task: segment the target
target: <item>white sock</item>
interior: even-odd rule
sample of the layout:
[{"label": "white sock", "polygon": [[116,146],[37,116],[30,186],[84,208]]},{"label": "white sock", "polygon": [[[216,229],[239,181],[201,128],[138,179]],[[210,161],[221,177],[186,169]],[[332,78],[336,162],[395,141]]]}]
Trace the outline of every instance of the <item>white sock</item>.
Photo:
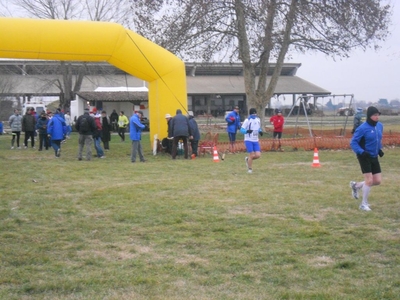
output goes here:
[{"label": "white sock", "polygon": [[358,190],[362,188],[363,187],[365,182],[363,181],[361,182],[357,182],[355,186]]},{"label": "white sock", "polygon": [[362,188],[363,194],[363,196],[362,203],[360,204],[368,206],[369,205],[368,202],[368,197],[370,192],[370,188],[372,187],[366,185],[365,183]]}]

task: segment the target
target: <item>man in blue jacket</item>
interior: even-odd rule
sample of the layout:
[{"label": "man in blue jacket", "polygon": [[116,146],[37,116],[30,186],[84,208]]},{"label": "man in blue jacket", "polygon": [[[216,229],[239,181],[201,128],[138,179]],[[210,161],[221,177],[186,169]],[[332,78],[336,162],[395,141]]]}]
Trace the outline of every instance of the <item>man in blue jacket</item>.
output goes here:
[{"label": "man in blue jacket", "polygon": [[52,146],[55,152],[55,157],[58,158],[60,157],[61,147],[61,142],[64,138],[64,136],[66,132],[66,124],[64,119],[61,115],[61,110],[57,108],[54,115],[50,120],[47,127],[47,133],[50,139],[51,146]]},{"label": "man in blue jacket", "polygon": [[383,157],[384,153],[382,150],[382,143],[383,125],[379,121],[380,112],[376,107],[370,106],[367,110],[367,120],[356,129],[350,143],[351,148],[356,154],[365,180],[361,182],[350,181],[350,186],[352,190],[352,196],[356,199],[358,199],[358,191],[362,188],[362,201],[359,209],[366,211],[370,211],[368,200],[369,193],[372,186],[381,184],[381,169],[378,157]]},{"label": "man in blue jacket", "polygon": [[226,123],[227,121],[227,130],[229,138],[230,144],[230,151],[231,153],[235,153],[235,146],[237,130],[240,129],[241,125],[239,113],[239,107],[235,106],[232,112],[230,112],[225,118]]},{"label": "man in blue jacket", "polygon": [[141,136],[142,130],[146,127],[140,121],[143,116],[143,112],[141,111],[136,111],[132,116],[129,123],[130,125],[130,138],[132,142],[131,153],[131,162],[134,163],[136,162],[136,155],[138,151],[139,157],[141,162],[145,162],[145,160],[143,154],[141,142]]}]

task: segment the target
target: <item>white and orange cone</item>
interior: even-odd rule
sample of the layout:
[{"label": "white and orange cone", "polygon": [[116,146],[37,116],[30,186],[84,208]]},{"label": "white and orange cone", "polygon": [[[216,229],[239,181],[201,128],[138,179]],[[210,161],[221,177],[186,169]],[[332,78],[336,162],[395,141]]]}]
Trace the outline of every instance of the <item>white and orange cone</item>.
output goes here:
[{"label": "white and orange cone", "polygon": [[213,151],[213,162],[220,162],[218,153],[217,148],[218,147],[214,146]]},{"label": "white and orange cone", "polygon": [[316,147],[314,150],[314,155],[313,160],[312,167],[321,167],[319,160],[318,151],[318,150]]}]

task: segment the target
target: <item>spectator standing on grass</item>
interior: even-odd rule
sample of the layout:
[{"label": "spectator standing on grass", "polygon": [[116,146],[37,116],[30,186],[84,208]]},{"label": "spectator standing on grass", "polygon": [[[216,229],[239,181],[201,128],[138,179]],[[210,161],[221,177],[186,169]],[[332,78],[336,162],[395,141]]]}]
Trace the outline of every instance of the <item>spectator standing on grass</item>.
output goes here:
[{"label": "spectator standing on grass", "polygon": [[71,116],[69,111],[67,111],[64,115],[65,122],[67,127],[66,134],[66,138],[69,139],[72,132],[72,121]]},{"label": "spectator standing on grass", "polygon": [[230,112],[225,118],[226,123],[227,121],[227,129],[226,129],[228,134],[230,145],[230,149],[229,149],[231,153],[235,153],[236,150],[235,147],[237,130],[241,128],[241,125],[239,111],[239,107],[235,106],[232,112]]},{"label": "spectator standing on grass", "polygon": [[252,173],[252,166],[253,160],[260,158],[261,154],[259,140],[259,133],[262,137],[263,133],[261,127],[261,123],[260,119],[257,115],[256,109],[252,107],[249,111],[249,116],[243,123],[240,132],[244,134],[244,141],[246,149],[248,156],[245,157],[245,161],[248,171],[248,173]]},{"label": "spectator standing on grass", "polygon": [[143,152],[141,142],[141,138],[142,130],[146,127],[140,121],[143,116],[143,112],[142,111],[138,111],[134,113],[130,119],[130,138],[132,142],[131,151],[131,162],[135,164],[136,160],[137,153],[139,154],[139,158],[141,162],[145,162],[145,157],[144,159]]},{"label": "spectator standing on grass", "polygon": [[40,115],[40,116],[36,125],[36,129],[38,130],[39,138],[39,147],[38,151],[43,151],[43,145],[47,151],[49,147],[49,142],[47,130],[48,123],[49,121],[45,112],[44,110]]},{"label": "spectator standing on grass", "polygon": [[114,109],[110,116],[110,120],[112,127],[112,129],[111,130],[115,132],[118,130],[118,122],[119,116],[115,109]]},{"label": "spectator standing on grass", "polygon": [[125,133],[126,129],[129,124],[128,118],[124,115],[124,111],[121,111],[118,120],[118,134],[121,138],[121,142],[124,142],[125,140]]},{"label": "spectator standing on grass", "polygon": [[30,139],[32,148],[35,149],[35,140],[34,135],[36,127],[36,120],[34,108],[28,108],[26,112],[22,119],[22,131],[25,132],[24,145],[24,149],[28,148],[28,140]]},{"label": "spectator standing on grass", "polygon": [[364,181],[360,182],[351,181],[350,186],[352,190],[352,196],[356,199],[360,198],[358,193],[362,188],[362,200],[359,209],[366,211],[370,211],[368,199],[371,187],[375,185],[379,185],[381,182],[381,169],[378,157],[383,157],[384,153],[382,150],[382,145],[383,125],[379,121],[380,112],[376,107],[370,106],[367,110],[367,120],[356,129],[350,143],[352,150],[356,153],[358,161],[360,165],[362,173],[364,177]]},{"label": "spectator standing on grass", "polygon": [[94,119],[96,127],[96,129],[94,130],[93,137],[95,146],[96,154],[97,152],[97,157],[102,159],[105,158],[104,153],[104,152],[101,146],[102,132],[101,115],[97,113],[97,114],[94,115]]},{"label": "spectator standing on grass", "polygon": [[355,131],[362,123],[364,123],[366,120],[367,116],[363,113],[363,109],[359,107],[356,110],[356,114],[354,115],[353,124],[353,128],[351,132],[353,135]]},{"label": "spectator standing on grass", "polygon": [[188,116],[189,120],[189,125],[192,133],[192,137],[190,140],[191,147],[192,151],[192,158],[197,157],[198,155],[198,145],[200,138],[200,133],[197,122],[196,121],[194,118],[193,112],[189,112]]},{"label": "spectator standing on grass", "polygon": [[15,139],[17,143],[17,149],[20,149],[20,136],[22,128],[22,115],[21,117],[20,112],[18,109],[14,109],[14,114],[10,116],[9,121],[9,125],[11,129],[12,135],[11,145],[11,149],[14,149]]},{"label": "spectator standing on grass", "polygon": [[177,151],[178,144],[180,140],[182,140],[184,149],[184,158],[188,160],[188,138],[191,139],[193,138],[190,126],[189,125],[189,121],[187,117],[183,115],[181,110],[177,109],[175,117],[172,118],[171,124],[171,128],[173,139],[172,155],[172,159],[176,159]]},{"label": "spectator standing on grass", "polygon": [[79,137],[78,144],[79,142],[78,160],[81,161],[82,159],[82,154],[84,146],[86,147],[86,160],[90,161],[92,157],[93,134],[96,129],[95,121],[89,114],[89,109],[85,108],[83,115],[79,116],[75,125],[76,129],[79,133]]},{"label": "spectator standing on grass", "polygon": [[111,140],[111,131],[112,129],[110,119],[107,115],[106,111],[103,110],[101,114],[102,132],[102,139],[101,137],[104,147],[104,149],[108,151],[110,149],[109,147],[109,143]]},{"label": "spectator standing on grass", "polygon": [[165,150],[165,152],[170,154],[172,153],[172,149],[173,139],[171,127],[172,117],[168,112],[165,116],[165,117],[167,124],[167,137],[162,140],[162,146]]},{"label": "spectator standing on grass", "polygon": [[61,110],[57,108],[54,115],[51,120],[49,120],[47,127],[47,133],[50,140],[51,145],[53,148],[55,152],[55,157],[59,159],[61,152],[61,142],[64,138],[65,133],[66,129],[66,124],[64,119],[61,114]]},{"label": "spectator standing on grass", "polygon": [[[277,109],[275,115],[270,118],[270,122],[273,126],[274,127],[273,134],[273,141],[272,145],[271,150],[276,151],[282,151],[281,146],[281,139],[283,131],[284,119],[283,115],[281,110]],[[277,140],[278,148],[275,148],[275,143]]]}]

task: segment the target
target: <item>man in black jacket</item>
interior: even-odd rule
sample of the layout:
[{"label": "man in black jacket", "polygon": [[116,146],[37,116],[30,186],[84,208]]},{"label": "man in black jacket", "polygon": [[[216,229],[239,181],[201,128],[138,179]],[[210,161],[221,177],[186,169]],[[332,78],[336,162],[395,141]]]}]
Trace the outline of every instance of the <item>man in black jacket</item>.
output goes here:
[{"label": "man in black jacket", "polygon": [[81,161],[82,157],[83,148],[86,144],[86,160],[90,161],[92,156],[93,135],[96,129],[96,125],[93,117],[89,116],[89,109],[85,109],[84,114],[79,117],[75,125],[76,129],[79,133],[79,145],[78,160]]},{"label": "man in black jacket", "polygon": [[191,129],[189,125],[189,121],[187,117],[183,115],[181,110],[177,108],[176,115],[176,116],[172,118],[171,125],[171,130],[173,138],[172,155],[172,159],[175,159],[177,154],[177,149],[178,143],[181,139],[182,140],[184,148],[184,158],[188,160],[188,138],[192,138],[192,134]]},{"label": "man in black jacket", "polygon": [[35,149],[35,139],[34,135],[36,127],[36,121],[34,108],[29,108],[26,112],[22,119],[22,131],[25,132],[24,146],[25,150],[28,146],[28,141],[30,138],[32,148]]}]

